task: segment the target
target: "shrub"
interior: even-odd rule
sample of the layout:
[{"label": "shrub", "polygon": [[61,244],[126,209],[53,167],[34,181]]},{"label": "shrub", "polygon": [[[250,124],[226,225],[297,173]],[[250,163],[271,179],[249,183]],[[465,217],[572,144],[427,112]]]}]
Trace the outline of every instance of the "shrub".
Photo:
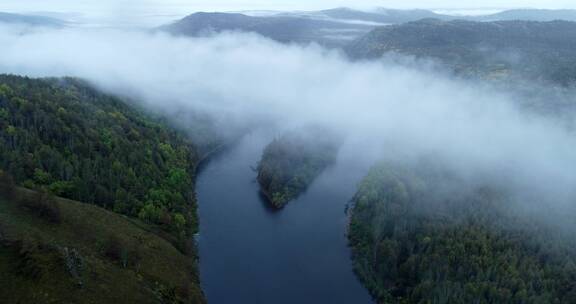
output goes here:
[{"label": "shrub", "polygon": [[114,236],[111,236],[106,242],[104,246],[104,255],[109,259],[113,261],[120,261],[120,260],[122,256],[122,252],[126,250],[123,249],[123,245],[118,237]]},{"label": "shrub", "polygon": [[51,195],[45,192],[36,192],[35,194],[22,197],[20,200],[20,205],[27,209],[32,213],[41,218],[48,221],[48,222],[57,224],[61,222],[61,214],[60,209],[58,204]]},{"label": "shrub", "polygon": [[1,246],[8,240],[6,240],[7,238],[4,226],[3,226],[1,222],[0,225],[0,246]]},{"label": "shrub", "polygon": [[137,248],[135,249],[126,245],[121,239],[116,236],[111,236],[104,245],[104,256],[110,260],[114,262],[120,263],[123,268],[127,268],[130,266],[138,266],[141,259],[141,255]]},{"label": "shrub", "polygon": [[0,195],[6,196],[8,198],[12,198],[14,195],[15,188],[15,184],[13,179],[12,176],[2,171],[0,171]]},{"label": "shrub", "polygon": [[19,262],[16,268],[17,273],[27,278],[34,280],[39,280],[53,272],[60,264],[61,262],[58,252],[55,248],[42,244],[35,240],[19,240],[14,245],[15,249],[18,250]]}]

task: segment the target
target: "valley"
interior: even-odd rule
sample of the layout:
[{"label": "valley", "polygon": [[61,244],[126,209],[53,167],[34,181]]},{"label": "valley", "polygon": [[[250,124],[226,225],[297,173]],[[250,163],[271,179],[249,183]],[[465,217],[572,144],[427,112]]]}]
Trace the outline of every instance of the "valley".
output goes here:
[{"label": "valley", "polygon": [[336,8],[321,10],[211,11],[181,12],[162,25],[127,28],[81,24],[66,19],[67,14],[32,12],[0,12],[0,137],[0,302],[13,303],[383,303],[576,303],[575,173],[576,121],[576,10],[513,9],[487,15],[455,16],[428,9]]}]

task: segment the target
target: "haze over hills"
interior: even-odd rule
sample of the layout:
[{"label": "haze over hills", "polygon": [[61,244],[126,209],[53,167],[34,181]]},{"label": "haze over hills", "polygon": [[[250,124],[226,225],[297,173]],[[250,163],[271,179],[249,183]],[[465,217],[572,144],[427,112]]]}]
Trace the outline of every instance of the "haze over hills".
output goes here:
[{"label": "haze over hills", "polygon": [[557,20],[576,21],[576,10],[517,9],[507,10],[493,14],[471,15],[452,15],[444,13],[438,13],[432,10],[420,9],[405,10],[399,9],[378,8],[367,11],[342,7],[338,8],[317,11],[303,12],[268,12],[267,16],[288,16],[346,22],[364,22],[380,24],[394,24],[410,22],[428,18],[433,18],[443,20],[493,21],[516,20],[541,21],[552,21]]},{"label": "haze over hills", "polygon": [[205,35],[225,31],[234,31],[253,32],[280,42],[289,43],[289,42],[304,43],[317,42],[326,46],[341,46],[354,39],[370,31],[374,27],[371,25],[346,23],[333,21],[287,16],[257,17],[234,13],[195,13],[184,18],[172,24],[160,28],[176,35],[177,34],[191,36]]},{"label": "haze over hills", "polygon": [[297,16],[306,18],[323,19],[345,22],[362,22],[375,23],[372,25],[379,25],[401,23],[413,21],[426,18],[453,19],[458,17],[434,13],[433,11],[420,9],[408,10],[392,9],[380,8],[370,11],[365,11],[346,8],[335,8],[326,10],[307,12],[296,12],[280,13],[280,15]]},{"label": "haze over hills", "polygon": [[477,16],[467,18],[471,20],[484,21],[509,20],[519,20],[542,21],[552,21],[557,20],[576,21],[576,10],[567,9],[559,10],[535,9],[516,9],[512,10],[509,10],[489,15]]},{"label": "haze over hills", "polygon": [[0,298],[12,303],[107,303],[371,303],[368,289],[377,303],[576,303],[576,241],[575,230],[576,147],[576,22],[569,21],[572,11],[517,10],[482,16],[453,16],[426,10],[357,10],[339,8],[312,12],[197,13],[153,30],[107,26],[105,17],[97,29],[83,25],[23,31],[17,26],[0,25],[0,158],[0,283]]},{"label": "haze over hills", "polygon": [[478,22],[458,20],[450,21],[443,21],[436,19],[427,19],[414,22],[386,27],[380,27],[348,46],[348,53],[354,58],[377,58],[389,53],[397,53],[410,55],[422,58],[433,58],[449,65],[459,72],[465,74],[481,74],[488,78],[502,76],[519,76],[565,84],[572,83],[576,78],[576,55],[573,51],[576,44],[576,23],[565,21],[537,22],[531,21],[512,21]]},{"label": "haze over hills", "polygon": [[36,26],[60,27],[65,25],[64,21],[53,18],[42,16],[28,15],[16,14],[0,12],[0,23],[16,24],[20,24]]},{"label": "haze over hills", "polygon": [[[453,14],[449,11],[436,11],[428,9],[402,9],[376,8],[369,10],[362,10],[343,7],[314,11],[274,11],[270,10],[256,11],[244,11],[222,12],[228,14],[239,13],[254,17],[288,17],[347,23],[359,25],[372,26],[410,22],[426,18],[434,18],[444,20],[452,20],[459,19],[477,21],[515,20],[549,21],[558,20],[576,21],[576,10],[566,9],[561,10],[547,9],[513,9],[495,13],[482,12],[473,14],[467,11]],[[36,25],[43,25],[60,26],[68,24],[87,25],[91,26],[148,27],[169,22],[186,12],[184,8],[178,11],[174,10],[164,13],[154,11],[136,10],[121,17],[103,19],[98,17],[104,13],[100,12],[65,12],[39,12],[32,10],[28,13],[13,13],[12,11],[0,12],[0,22],[21,23]]]},{"label": "haze over hills", "polygon": [[534,10],[530,9],[512,10],[490,15],[474,16],[456,16],[436,13],[429,10],[403,10],[379,8],[372,11],[363,11],[346,8],[337,8],[320,11],[304,12],[264,12],[226,13],[209,13],[201,12],[192,14],[171,24],[159,28],[177,35],[193,36],[206,35],[227,31],[253,32],[283,43],[306,43],[315,42],[328,47],[342,47],[366,34],[373,29],[382,26],[418,21],[424,19],[435,19],[445,21],[463,20],[474,21],[505,21],[520,20],[531,21],[576,20],[576,10]]}]

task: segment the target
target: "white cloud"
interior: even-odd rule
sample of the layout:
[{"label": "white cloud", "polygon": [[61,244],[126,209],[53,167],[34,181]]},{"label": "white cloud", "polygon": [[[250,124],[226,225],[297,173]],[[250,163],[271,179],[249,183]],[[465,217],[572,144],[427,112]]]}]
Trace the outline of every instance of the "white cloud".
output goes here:
[{"label": "white cloud", "polygon": [[[22,36],[8,30],[0,30],[0,71],[35,76],[77,76],[91,80],[109,91],[133,94],[161,108],[184,108],[207,111],[228,121],[241,121],[247,123],[276,121],[280,126],[289,127],[315,122],[341,130],[357,140],[384,145],[387,155],[393,150],[403,156],[436,153],[464,172],[486,171],[514,182],[525,190],[541,190],[548,197],[573,197],[576,181],[576,155],[573,151],[576,141],[574,136],[552,122],[542,119],[528,118],[503,96],[430,72],[391,64],[367,63],[351,63],[334,53],[313,47],[284,46],[253,35],[226,34],[213,38],[191,39],[129,31],[70,29],[39,32]],[[359,146],[359,158],[368,146]]]},{"label": "white cloud", "polygon": [[186,14],[201,10],[206,11],[251,10],[257,9],[300,10],[322,9],[346,6],[351,7],[370,7],[411,8],[428,8],[432,9],[447,8],[467,9],[528,7],[543,8],[576,8],[574,1],[568,0],[508,0],[504,1],[494,0],[467,1],[443,0],[289,0],[173,0],[101,0],[97,1],[91,0],[6,0],[0,3],[0,10],[17,11],[74,11],[88,13],[107,11],[121,11],[125,13],[145,11],[151,13],[168,14]]}]

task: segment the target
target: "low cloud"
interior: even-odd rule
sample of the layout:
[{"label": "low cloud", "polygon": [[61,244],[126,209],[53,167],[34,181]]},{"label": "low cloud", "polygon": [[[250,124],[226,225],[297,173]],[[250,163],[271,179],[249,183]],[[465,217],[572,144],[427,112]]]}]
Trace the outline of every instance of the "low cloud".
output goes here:
[{"label": "low cloud", "polygon": [[426,155],[434,155],[450,164],[464,175],[482,174],[509,183],[511,189],[537,195],[548,203],[556,202],[572,203],[576,186],[576,139],[559,122],[523,112],[509,96],[490,91],[486,87],[455,79],[428,68],[388,61],[352,63],[336,51],[328,51],[316,46],[287,46],[250,34],[228,33],[208,38],[176,38],[166,34],[135,31],[81,29],[31,30],[0,28],[0,72],[35,76],[72,76],[85,78],[109,92],[130,96],[154,108],[175,113],[183,109],[205,113],[219,122],[223,129],[244,125],[274,126],[280,131],[312,123],[324,125],[344,133],[355,146],[359,158],[368,153],[376,153],[391,159],[411,159]]}]

